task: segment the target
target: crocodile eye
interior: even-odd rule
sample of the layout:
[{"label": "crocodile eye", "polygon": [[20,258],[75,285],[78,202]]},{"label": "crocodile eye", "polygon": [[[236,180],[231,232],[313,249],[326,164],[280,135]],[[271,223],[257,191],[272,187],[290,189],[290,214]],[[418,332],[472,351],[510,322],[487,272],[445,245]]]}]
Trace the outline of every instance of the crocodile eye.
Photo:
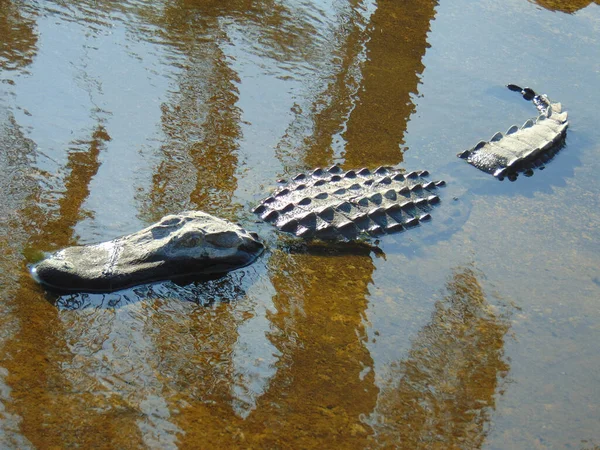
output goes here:
[{"label": "crocodile eye", "polygon": [[225,248],[235,248],[242,244],[242,240],[236,232],[232,231],[223,231],[221,232],[210,233],[205,236],[205,240],[216,247]]},{"label": "crocodile eye", "polygon": [[160,225],[163,226],[168,227],[172,226],[177,225],[182,221],[180,218],[167,216],[168,217],[163,218],[162,222],[160,222]]},{"label": "crocodile eye", "polygon": [[168,236],[183,224],[183,221],[177,217],[168,216],[160,222],[154,225],[149,229],[154,239],[162,239]]},{"label": "crocodile eye", "polygon": [[196,232],[187,232],[177,241],[176,246],[182,248],[193,248],[201,245],[203,241],[203,237],[202,233]]}]

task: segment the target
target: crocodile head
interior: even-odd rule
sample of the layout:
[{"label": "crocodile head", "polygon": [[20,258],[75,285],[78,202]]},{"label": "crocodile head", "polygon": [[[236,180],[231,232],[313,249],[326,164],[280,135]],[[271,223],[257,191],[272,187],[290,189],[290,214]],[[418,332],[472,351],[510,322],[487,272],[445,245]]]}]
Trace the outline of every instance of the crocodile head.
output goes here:
[{"label": "crocodile head", "polygon": [[186,276],[221,274],[252,263],[262,252],[264,247],[255,233],[251,233],[232,223],[198,211],[192,211],[166,216],[158,222],[138,232],[99,244],[69,247],[55,253],[33,266],[31,272],[36,280],[47,287],[63,291],[92,291],[108,292],[143,283]]}]

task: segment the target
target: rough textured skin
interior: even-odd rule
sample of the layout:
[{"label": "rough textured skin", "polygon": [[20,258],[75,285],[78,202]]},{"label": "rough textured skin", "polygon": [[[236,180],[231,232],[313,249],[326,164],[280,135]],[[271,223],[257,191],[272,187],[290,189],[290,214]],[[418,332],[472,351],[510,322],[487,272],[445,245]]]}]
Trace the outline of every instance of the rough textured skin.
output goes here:
[{"label": "rough textured skin", "polygon": [[32,268],[32,274],[37,281],[54,289],[66,291],[112,291],[138,284],[182,276],[224,273],[251,263],[263,252],[263,245],[256,234],[249,233],[237,225],[202,212],[191,211],[176,215],[166,216],[157,223],[138,232],[99,244],[69,247],[55,253]]},{"label": "rough textured skin", "polygon": [[339,166],[334,166],[329,169],[317,169],[310,173],[297,175],[293,180],[262,201],[253,211],[263,219],[281,230],[299,237],[343,241],[353,240],[361,235],[374,236],[398,232],[430,219],[429,212],[440,200],[436,193],[438,187],[444,185],[444,181],[427,181],[427,171],[406,173],[390,167],[381,167],[372,172],[365,168],[358,170],[343,171]]},{"label": "rough textured skin", "polygon": [[[184,276],[223,273],[252,263],[262,252],[264,247],[255,233],[251,233],[232,223],[201,212],[188,212],[178,215],[165,216],[160,222],[133,234],[99,244],[65,248],[32,267],[33,278],[46,286],[63,291],[112,291],[138,284]],[[365,236],[376,236],[399,232],[431,219],[429,212],[441,201],[435,192],[445,181],[428,181],[426,171],[405,173],[397,168],[381,167],[373,171],[366,169],[345,171],[337,165],[327,169],[317,169],[310,173],[298,175],[260,203],[253,212],[280,230],[302,238],[343,241],[349,241]],[[532,101],[540,112],[538,119],[530,119],[522,127],[512,126],[505,135],[497,133],[488,141],[484,141],[458,155],[476,167],[499,178],[515,179],[517,172],[527,172],[551,158],[561,145],[568,125],[566,112],[561,112],[561,104],[549,102],[545,95],[537,95],[532,89],[509,85],[509,89],[520,92],[526,100]]]},{"label": "rough textured skin", "polygon": [[509,85],[510,90],[520,90],[526,100],[531,100],[541,113],[536,119],[529,119],[520,128],[515,125],[509,128],[505,135],[498,132],[488,141],[481,141],[474,147],[458,154],[459,157],[464,159],[472,165],[502,180],[505,176],[513,180],[518,172],[523,172],[527,175],[531,175],[533,168],[540,167],[551,158],[561,148],[568,124],[567,117],[567,112],[562,112],[561,103],[550,103],[545,95],[538,95],[529,88],[522,89],[517,86]]}]

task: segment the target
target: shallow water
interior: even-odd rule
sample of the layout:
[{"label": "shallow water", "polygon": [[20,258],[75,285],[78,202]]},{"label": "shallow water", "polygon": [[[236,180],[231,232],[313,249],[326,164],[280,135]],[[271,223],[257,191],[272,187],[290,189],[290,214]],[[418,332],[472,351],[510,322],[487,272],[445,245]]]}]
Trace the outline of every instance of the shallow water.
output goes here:
[{"label": "shallow water", "polygon": [[[600,130],[597,125],[600,78],[600,3],[587,1],[364,1],[280,2],[152,1],[92,2],[3,0],[0,5],[0,249],[0,445],[4,448],[484,448],[590,449],[600,445],[600,181]],[[96,242],[133,232],[169,213],[196,208],[242,223],[265,238],[269,250],[253,265],[210,282],[159,283],[110,294],[51,295],[32,282],[26,266],[44,253],[69,245]],[[379,239],[370,247],[294,245],[254,219],[249,210],[284,178],[313,167],[337,163],[347,168],[393,164],[410,170],[425,169],[448,183],[432,221],[408,232]],[[502,183],[455,158],[456,153],[535,114],[534,108],[503,87],[507,83],[528,85],[563,103],[571,118],[565,147],[541,172]]]}]

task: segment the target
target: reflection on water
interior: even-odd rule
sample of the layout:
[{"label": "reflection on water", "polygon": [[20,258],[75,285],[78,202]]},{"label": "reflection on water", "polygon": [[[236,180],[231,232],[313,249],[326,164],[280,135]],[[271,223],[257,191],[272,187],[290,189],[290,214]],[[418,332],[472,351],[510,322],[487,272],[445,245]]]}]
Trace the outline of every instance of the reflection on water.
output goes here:
[{"label": "reflection on water", "polygon": [[277,363],[277,373],[269,383],[270,389],[260,400],[257,411],[249,418],[264,423],[269,434],[261,446],[276,447],[294,435],[296,447],[306,447],[320,436],[328,435],[332,437],[331,446],[336,447],[352,446],[361,447],[370,431],[360,420],[361,414],[368,414],[373,408],[377,393],[374,383],[373,362],[365,346],[366,334],[364,320],[369,285],[374,266],[368,251],[353,254],[338,254],[322,255],[277,253],[270,260],[269,274],[277,293],[273,300],[276,311],[268,316],[273,328],[269,338],[282,355]]},{"label": "reflection on water", "polygon": [[403,135],[410,116],[414,111],[412,96],[417,95],[419,78],[424,68],[421,60],[428,45],[426,39],[437,2],[432,0],[401,4],[390,2],[381,2],[371,15],[366,13],[365,6],[358,2],[351,2],[352,7],[339,12],[343,20],[335,35],[337,45],[332,51],[332,73],[328,75],[329,81],[309,105],[295,104],[292,109],[295,120],[291,123],[278,147],[278,155],[288,171],[327,166],[339,161],[348,168],[389,164],[394,165],[402,162]]},{"label": "reflection on water", "polygon": [[[22,431],[22,416],[9,405],[15,400],[9,366],[5,362],[5,349],[18,331],[20,324],[13,305],[8,301],[18,290],[18,275],[14,273],[13,266],[20,258],[27,235],[20,226],[19,211],[36,191],[37,184],[30,169],[30,162],[35,157],[35,144],[25,136],[22,129],[17,123],[14,116],[6,107],[5,89],[0,88],[3,95],[0,99],[0,191],[3,197],[0,203],[0,271],[0,310],[0,448],[31,448],[31,444]],[[10,1],[0,2],[0,70],[23,70],[32,60],[37,49],[37,39],[34,20],[24,17],[16,4]],[[1,73],[0,82],[12,86],[15,82]]]},{"label": "reflection on water", "polygon": [[357,96],[356,105],[350,116],[346,130],[343,135],[347,142],[344,158],[346,167],[378,166],[383,164],[392,165],[402,162],[402,153],[403,135],[410,116],[414,111],[412,96],[417,95],[419,78],[424,68],[421,60],[427,47],[427,35],[431,21],[434,17],[436,0],[401,3],[384,1],[379,2],[368,27],[369,39],[367,45],[367,58],[362,69],[363,82]]},{"label": "reflection on water", "polygon": [[448,295],[441,301],[437,302],[430,322],[421,330],[413,341],[407,358],[392,366],[381,390],[375,410],[369,419],[375,431],[374,440],[377,446],[386,447],[400,442],[403,448],[480,448],[487,435],[491,413],[495,408],[496,396],[499,392],[499,384],[509,371],[509,366],[504,357],[504,340],[510,325],[508,321],[489,304],[473,270],[466,268],[456,271],[447,287]]},{"label": "reflection on water", "polygon": [[[189,2],[182,1],[169,4],[164,12],[166,40],[172,43],[187,59],[181,63],[177,89],[170,94],[169,102],[161,105],[163,131],[167,141],[160,148],[164,155],[153,177],[153,187],[146,205],[145,219],[155,221],[174,210],[199,209],[227,216],[224,210],[231,207],[231,197],[236,188],[235,172],[238,164],[237,152],[240,135],[240,112],[236,104],[238,98],[236,84],[239,80],[229,63],[223,49],[227,44],[227,37],[221,28],[219,14],[227,11],[206,9]],[[202,39],[197,39],[197,29],[203,30]]]},{"label": "reflection on water", "polygon": [[[71,143],[66,168],[68,172],[64,181],[64,192],[57,202],[48,206],[56,210],[55,214],[49,215],[50,219],[43,226],[41,232],[37,235],[33,230],[30,238],[29,247],[35,249],[43,248],[48,241],[55,245],[53,250],[75,244],[73,233],[76,225],[84,216],[82,207],[90,192],[89,186],[92,179],[96,174],[100,166],[100,154],[106,142],[110,141],[110,137],[102,125],[98,125],[92,132],[90,139],[75,140]],[[36,216],[33,212],[29,216]]]},{"label": "reflection on water", "polygon": [[3,270],[0,271],[0,277],[7,277],[1,285],[8,288],[12,265],[19,259],[19,255],[28,236],[27,232],[32,230],[24,230],[19,211],[40,192],[36,180],[36,174],[30,167],[31,162],[35,157],[35,143],[25,136],[21,127],[16,123],[14,115],[4,109],[0,109],[0,189],[4,196],[3,200],[0,204],[0,219],[3,226],[0,229],[0,239],[2,251],[0,255],[0,260]]},{"label": "reflection on water", "polygon": [[[90,399],[77,395],[78,390],[63,370],[72,357],[64,340],[65,331],[55,309],[42,297],[31,299],[31,290],[36,288],[25,270],[19,279],[17,292],[5,292],[6,305],[10,307],[10,313],[15,321],[14,331],[4,344],[2,351],[6,355],[10,355],[3,366],[7,369],[6,383],[13,387],[7,409],[11,411],[16,410],[21,418],[20,429],[36,447],[49,442],[77,443],[74,429],[67,426],[59,428],[44,428],[48,414],[60,421],[65,420],[83,426],[87,421],[94,423],[99,419],[93,407],[84,411],[73,411],[71,399],[77,397],[86,404]],[[27,232],[26,242],[15,240],[20,234],[11,234],[12,245],[21,244],[21,251],[31,248],[37,249],[49,241],[62,247],[72,243],[73,228],[80,219],[81,207],[89,193],[89,183],[99,167],[99,154],[103,143],[111,139],[102,127],[98,126],[93,132],[90,140],[73,142],[68,158],[67,167],[69,171],[64,182],[64,195],[55,206],[42,212],[43,221],[38,220],[41,208],[34,202],[22,204],[14,225]],[[2,265],[7,267],[9,273],[22,263],[16,254]],[[26,140],[14,142],[14,132],[18,137],[18,128],[14,128],[9,135],[20,151],[30,148]],[[29,202],[38,196],[35,188],[27,192]],[[26,186],[16,179],[21,189]],[[69,420],[70,414],[77,416]],[[52,215],[52,209],[58,212]],[[27,299],[26,303],[18,299]]]},{"label": "reflection on water", "polygon": [[21,69],[30,64],[37,50],[37,36],[35,30],[35,19],[24,16],[20,2],[16,2],[8,0],[4,0],[0,4],[0,70],[8,70]]},{"label": "reflection on water", "polygon": [[[276,175],[336,162],[346,166],[400,164],[408,154],[403,147],[420,100],[429,35],[451,4],[429,0],[408,3],[365,0],[307,2],[179,0],[174,2],[0,1],[0,192],[0,447],[221,448],[369,448],[481,448],[497,420],[503,379],[508,371],[505,340],[510,323],[489,304],[473,269],[457,269],[427,324],[412,336],[400,326],[388,325],[389,342],[410,350],[386,371],[366,312],[377,301],[381,278],[408,291],[415,266],[404,271],[392,239],[377,244],[383,249],[285,246],[286,241],[265,233],[269,249],[257,263],[216,280],[146,285],[110,294],[47,296],[30,278],[24,265],[44,251],[128,232],[169,212],[199,208],[230,219],[247,220],[250,200],[265,194]],[[445,252],[460,260],[463,246],[478,249],[468,258],[497,260],[463,233],[457,242],[450,239],[400,260],[434,269],[441,279],[451,267]],[[591,2],[538,2],[544,8],[575,13]],[[541,9],[517,0],[502,8],[526,9],[536,15]],[[405,314],[423,324],[429,312]],[[578,172],[563,185],[551,185],[565,190],[582,175]],[[539,236],[552,227],[539,220]],[[498,28],[513,29],[502,21]]]},{"label": "reflection on water", "polygon": [[549,10],[555,11],[559,11],[567,13],[573,13],[577,11],[586,7],[592,3],[600,4],[600,0],[535,0],[535,3]]},{"label": "reflection on water", "polygon": [[368,2],[351,1],[346,4],[342,3],[336,4],[335,22],[329,26],[333,28],[330,38],[321,40],[321,48],[327,48],[327,52],[313,54],[313,64],[317,72],[309,76],[324,78],[320,83],[312,82],[307,101],[296,100],[291,110],[294,115],[277,147],[277,155],[287,172],[298,172],[309,168],[330,166],[341,154],[344,144],[341,134],[355,103],[355,95],[361,84],[361,66],[365,60],[365,42],[369,39],[366,30],[370,11]]},{"label": "reflection on water", "polygon": [[[485,438],[501,381],[510,368],[503,358],[504,339],[510,324],[487,301],[474,272],[468,268],[456,272],[447,287],[447,298],[437,303],[432,319],[415,337],[406,359],[391,367],[380,388],[375,385],[373,362],[366,346],[365,312],[374,265],[369,250],[303,252],[278,252],[270,258],[269,273],[276,292],[266,316],[269,325],[262,345],[268,353],[252,350],[244,341],[245,324],[257,319],[258,310],[245,302],[198,307],[190,303],[169,301],[169,295],[159,287],[145,297],[158,300],[132,303],[124,299],[112,310],[89,307],[61,315],[73,358],[61,366],[66,380],[87,395],[96,408],[108,408],[140,417],[133,423],[121,416],[121,433],[131,439],[139,428],[143,444],[153,447],[192,446],[201,439],[213,446],[245,445],[264,448],[287,446],[306,447],[328,435],[327,442],[336,447],[387,447],[399,442],[407,448],[452,447],[479,448]],[[110,435],[113,443],[123,442],[118,435]],[[241,282],[232,277],[229,286]],[[254,360],[243,361],[255,352]]]},{"label": "reflection on water", "polygon": [[236,70],[236,58],[232,53],[235,39],[240,39],[262,58],[272,58],[278,63],[286,65],[292,61],[312,63],[317,56],[308,50],[315,31],[309,20],[286,5],[267,1],[254,3],[251,8],[246,2],[229,2],[223,3],[178,1],[165,6],[162,16],[152,18],[161,28],[161,42],[168,44],[171,52],[185,57],[176,63],[179,68],[177,88],[169,94],[169,100],[161,106],[163,132],[166,140],[161,147],[162,157],[153,177],[152,188],[145,202],[143,216],[150,222],[173,210],[198,208],[231,218],[240,207],[231,201],[236,188],[239,168],[239,143],[242,138],[241,115],[238,86],[241,82]]}]

